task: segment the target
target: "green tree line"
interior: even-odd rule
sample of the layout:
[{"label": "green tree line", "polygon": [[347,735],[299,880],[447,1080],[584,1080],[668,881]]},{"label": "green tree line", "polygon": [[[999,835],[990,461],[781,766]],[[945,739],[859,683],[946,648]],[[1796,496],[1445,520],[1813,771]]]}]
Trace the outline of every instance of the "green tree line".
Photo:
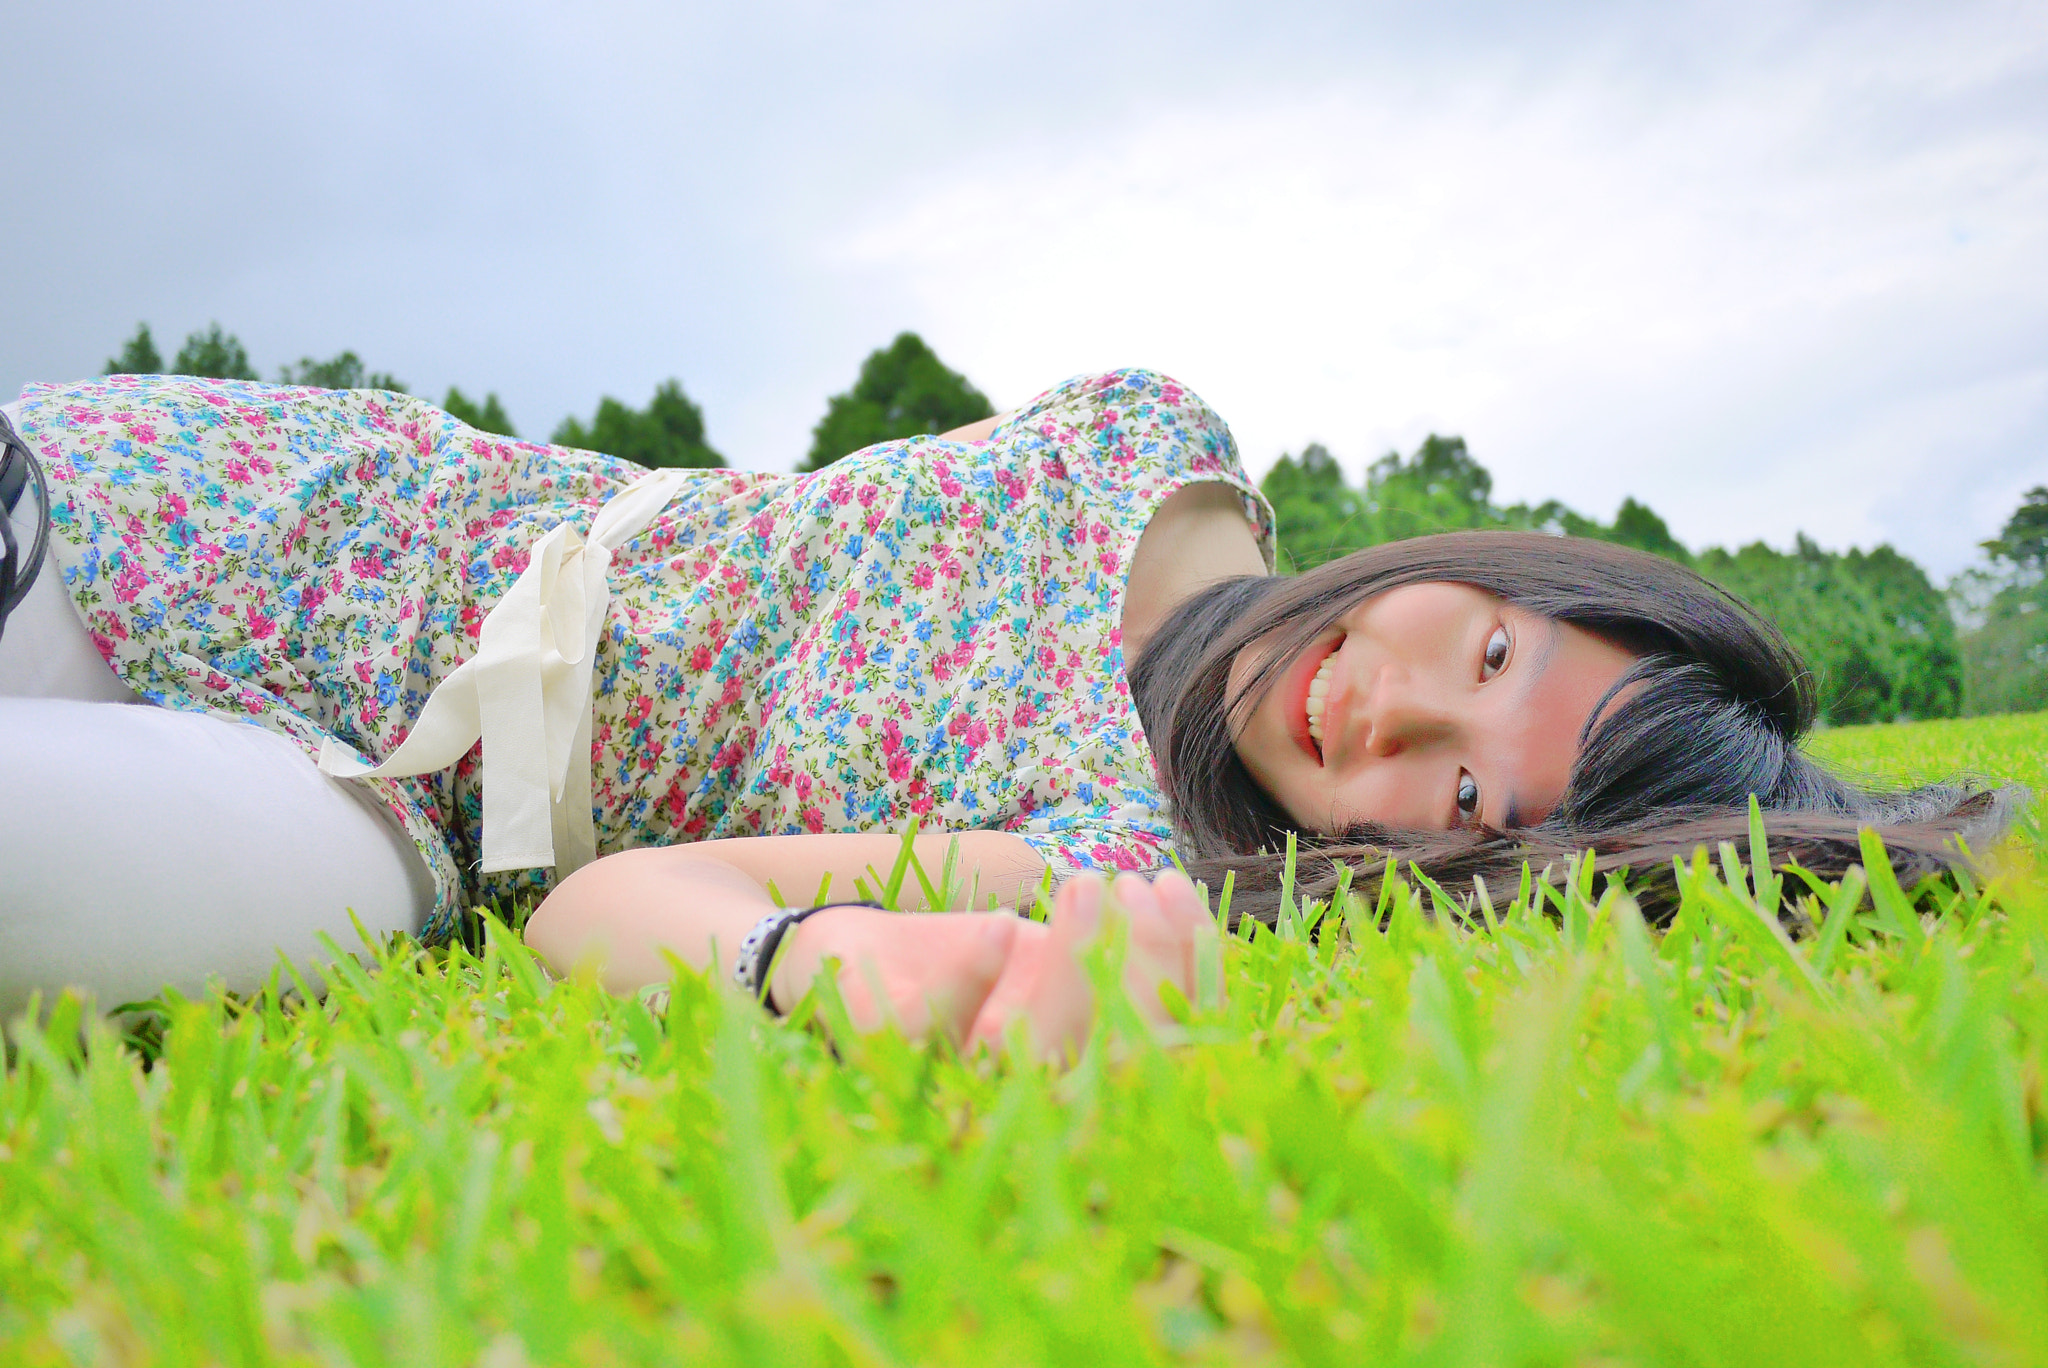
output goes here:
[{"label": "green tree line", "polygon": [[[830,397],[800,470],[815,470],[874,443],[920,434],[942,432],[994,415],[990,401],[963,376],[945,366],[917,334],[906,331],[865,358],[853,387]],[[724,467],[728,462],[708,443],[702,408],[687,396],[678,378],[660,382],[646,407],[637,409],[607,394],[588,422],[571,414],[549,434],[552,443],[620,456],[650,467]],[[229,379],[261,379],[242,342],[215,322],[189,335],[167,368],[146,321],[105,366],[108,374],[176,374]],[[279,383],[338,389],[367,388],[409,393],[406,384],[388,372],[371,371],[353,350],[323,360],[307,357],[279,368]],[[509,437],[518,436],[497,393],[488,391],[480,402],[451,385],[439,406],[471,427]]]},{"label": "green tree line", "polygon": [[[1889,546],[1836,553],[1801,535],[1788,552],[1763,544],[1691,550],[1675,538],[1660,515],[1630,496],[1609,522],[1586,516],[1559,502],[1496,504],[1492,477],[1460,437],[1430,435],[1409,458],[1389,452],[1352,483],[1332,453],[1318,443],[1278,460],[1260,483],[1279,516],[1281,570],[1294,573],[1358,548],[1431,532],[1469,528],[1515,528],[1617,541],[1689,564],[1775,619],[1816,671],[1824,719],[1834,724],[2048,707],[2048,487],[2033,489],[2000,536],[1984,544],[1986,562],[1941,591],[1916,563]],[[993,415],[993,404],[966,377],[946,366],[917,334],[906,331],[865,358],[850,389],[830,396],[799,469],[815,470],[878,441],[949,430]],[[720,467],[726,460],[708,443],[704,413],[672,378],[640,409],[605,395],[589,420],[568,416],[550,433],[553,443],[616,454],[649,466]],[[169,369],[178,374],[258,379],[241,342],[216,323],[187,337]],[[352,350],[323,361],[308,357],[280,369],[281,382],[336,388],[407,388],[390,373],[370,371]],[[480,430],[517,436],[495,391],[477,401],[452,386],[440,406]],[[166,369],[145,323],[106,366],[110,373],[156,373]]]}]

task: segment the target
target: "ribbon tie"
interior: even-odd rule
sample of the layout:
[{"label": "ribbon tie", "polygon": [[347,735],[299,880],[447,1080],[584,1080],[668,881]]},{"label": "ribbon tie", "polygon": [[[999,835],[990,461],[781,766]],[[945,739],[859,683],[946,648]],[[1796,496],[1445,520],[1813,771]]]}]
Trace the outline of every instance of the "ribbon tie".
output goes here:
[{"label": "ribbon tie", "polygon": [[324,740],[317,764],[328,775],[349,779],[412,776],[448,768],[482,739],[483,840],[481,870],[486,873],[551,865],[563,877],[596,857],[591,795],[591,676],[609,601],[608,573],[613,553],[653,521],[688,478],[686,472],[666,468],[641,476],[608,501],[593,520],[587,541],[570,523],[558,524],[533,544],[528,566],[482,622],[478,651],[436,686],[402,745],[375,766],[332,737]]}]

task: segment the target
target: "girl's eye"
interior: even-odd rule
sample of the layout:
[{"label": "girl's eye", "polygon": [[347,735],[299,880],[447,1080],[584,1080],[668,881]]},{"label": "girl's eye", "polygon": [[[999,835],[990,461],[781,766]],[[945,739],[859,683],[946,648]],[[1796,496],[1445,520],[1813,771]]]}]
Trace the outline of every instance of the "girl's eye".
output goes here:
[{"label": "girl's eye", "polygon": [[1488,679],[1499,672],[1506,664],[1511,651],[1511,640],[1504,625],[1495,628],[1487,643],[1483,658],[1482,679]]},{"label": "girl's eye", "polygon": [[1476,781],[1470,774],[1461,771],[1456,796],[1457,807],[1461,816],[1467,819],[1473,818],[1477,815],[1479,804],[1479,788]]}]

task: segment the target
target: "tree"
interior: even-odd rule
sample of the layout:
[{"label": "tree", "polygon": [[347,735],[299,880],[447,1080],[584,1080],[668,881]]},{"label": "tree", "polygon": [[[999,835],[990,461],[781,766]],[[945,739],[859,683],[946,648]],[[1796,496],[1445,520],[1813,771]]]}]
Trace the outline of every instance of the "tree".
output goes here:
[{"label": "tree", "polygon": [[480,405],[470,399],[457,387],[451,386],[441,406],[445,411],[471,427],[482,431],[513,438],[518,436],[496,393],[489,391]]},{"label": "tree", "polygon": [[1630,546],[1685,563],[1692,562],[1691,553],[1672,535],[1666,522],[1652,510],[1631,496],[1624,499],[1618,510],[1612,527],[1604,530],[1604,539]]},{"label": "tree", "polygon": [[1821,719],[1833,725],[1955,715],[1961,703],[1962,671],[1953,622],[1922,568],[1886,545],[1868,553],[1853,549],[1846,554],[1824,550],[1802,534],[1789,554],[1756,542],[1733,553],[1710,547],[1699,556],[1698,569],[1772,619],[1816,674]]},{"label": "tree", "polygon": [[1364,504],[1361,495],[1346,483],[1341,466],[1323,445],[1311,442],[1297,458],[1284,453],[1260,482],[1261,489],[1275,509],[1278,536],[1281,546],[1278,559],[1283,572],[1299,573],[1363,545]]},{"label": "tree", "polygon": [[1999,536],[1982,544],[1984,550],[1995,560],[2004,561],[2023,572],[2039,573],[2048,570],[2048,486],[2036,486],[2025,494],[2020,505],[2009,518]]},{"label": "tree", "polygon": [[1950,594],[1968,627],[1960,641],[1964,675],[1964,711],[1970,715],[2048,708],[2048,486],[2029,490],[1998,536],[1981,544],[1988,563],[1959,574]]},{"label": "tree", "polygon": [[961,375],[946,367],[916,333],[902,332],[888,347],[876,350],[865,359],[853,389],[831,397],[825,414],[813,430],[813,443],[801,470],[817,470],[850,453],[879,442],[926,433],[939,433],[993,416],[991,401]]},{"label": "tree", "polygon": [[1976,627],[1964,635],[1961,642],[1965,679],[1964,714],[1973,715],[2048,709],[2048,595],[2038,583],[2025,589],[2009,587],[1993,598]]},{"label": "tree", "polygon": [[1893,680],[1893,716],[1904,718],[1953,717],[1961,711],[1966,683],[1956,624],[1944,594],[1936,588],[1920,565],[1885,544],[1867,553],[1853,548],[1842,558],[1847,572],[1864,589],[1878,617],[1877,639],[1889,650],[1888,668]]},{"label": "tree", "polygon": [[1408,460],[1391,451],[1368,467],[1361,489],[1347,485],[1337,460],[1320,444],[1309,444],[1298,459],[1283,455],[1260,484],[1276,511],[1282,543],[1281,566],[1302,571],[1362,547],[1434,532],[1479,527],[1535,527],[1541,519],[1556,519],[1560,505],[1500,510],[1490,503],[1492,475],[1472,457],[1462,437],[1429,435]]},{"label": "tree", "polygon": [[345,350],[326,361],[318,361],[311,357],[303,357],[296,365],[286,364],[280,370],[280,383],[327,389],[371,389],[407,393],[406,385],[389,373],[367,371],[359,356],[351,350]]},{"label": "tree", "polygon": [[1437,532],[1503,525],[1502,513],[1490,504],[1491,474],[1471,456],[1463,437],[1430,434],[1406,463],[1392,451],[1367,468],[1364,491],[1369,545]]},{"label": "tree", "polygon": [[105,373],[140,375],[163,373],[162,359],[154,343],[149,324],[143,322],[138,324],[136,333],[124,345],[121,351],[106,363]]},{"label": "tree", "polygon": [[573,416],[565,419],[550,437],[555,444],[602,452],[631,460],[644,466],[696,468],[725,466],[725,459],[707,444],[702,410],[685,395],[679,380],[671,379],[658,386],[646,410],[639,412],[608,396],[602,397],[592,422],[587,426]]},{"label": "tree", "polygon": [[173,363],[173,373],[198,377],[253,380],[259,378],[238,338],[225,333],[216,320],[205,332],[195,331],[188,336]]},{"label": "tree", "polygon": [[1391,451],[1368,467],[1361,488],[1346,485],[1339,462],[1320,444],[1311,443],[1298,459],[1283,455],[1260,484],[1278,518],[1282,569],[1304,570],[1366,546],[1441,531],[1481,527],[1511,527],[1559,531],[1558,520],[1578,517],[1554,503],[1531,509],[1521,505],[1501,510],[1490,503],[1492,478],[1459,437],[1430,434],[1408,460]]}]

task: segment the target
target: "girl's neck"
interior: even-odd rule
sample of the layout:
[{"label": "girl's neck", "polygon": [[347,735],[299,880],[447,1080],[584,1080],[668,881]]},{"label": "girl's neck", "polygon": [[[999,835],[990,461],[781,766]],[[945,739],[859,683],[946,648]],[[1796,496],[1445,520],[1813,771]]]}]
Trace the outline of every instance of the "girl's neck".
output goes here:
[{"label": "girl's neck", "polygon": [[1162,504],[1145,528],[1133,556],[1123,604],[1122,647],[1126,662],[1136,660],[1155,632],[1185,599],[1208,585],[1224,578],[1268,573],[1251,524],[1245,518],[1241,494],[1232,486],[1215,481],[1181,487]]}]

